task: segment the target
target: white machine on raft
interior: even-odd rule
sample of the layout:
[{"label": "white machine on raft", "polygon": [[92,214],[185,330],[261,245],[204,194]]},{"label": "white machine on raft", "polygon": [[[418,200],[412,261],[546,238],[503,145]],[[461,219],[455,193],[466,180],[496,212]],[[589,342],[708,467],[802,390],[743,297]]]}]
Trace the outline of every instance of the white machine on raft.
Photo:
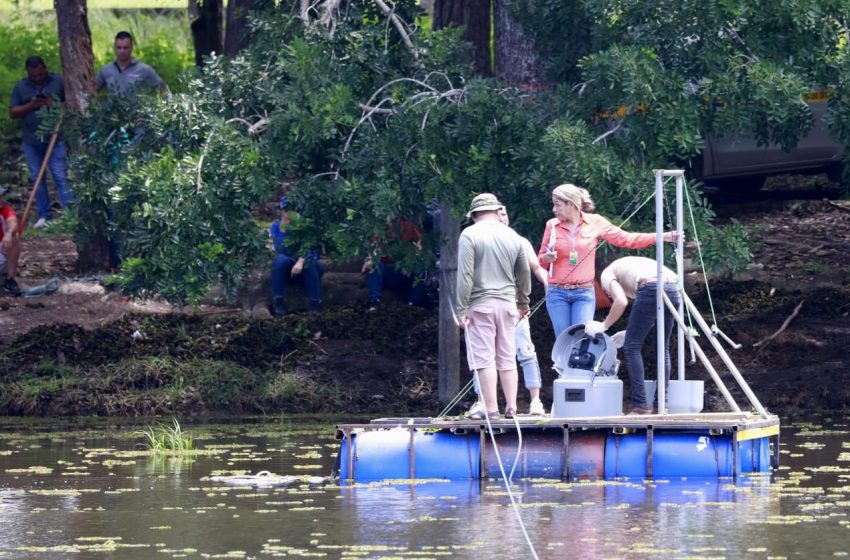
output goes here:
[{"label": "white machine on raft", "polygon": [[[583,324],[576,324],[560,334],[551,352],[554,366],[560,377],[554,383],[552,417],[557,418],[622,415],[623,384],[617,377],[618,362],[615,347],[610,337],[603,333],[591,338],[586,335]],[[663,332],[666,304],[677,323],[677,355],[673,360],[677,366],[677,375],[667,384],[647,379],[645,389],[651,405],[658,399],[658,413],[699,413],[703,409],[704,384],[702,380],[685,380],[685,342],[687,329],[684,323],[686,305],[708,339],[729,366],[739,383],[745,383],[684,291],[683,246],[684,242],[681,236],[677,242],[677,271],[682,302],[675,308],[663,292],[663,283],[657,283],[656,302],[656,333]],[[663,227],[664,222],[663,193],[664,178],[669,177],[676,178],[675,222],[677,231],[684,231],[683,202],[683,171],[655,170],[656,245],[657,277],[661,278],[664,258]],[[663,379],[665,351],[663,337],[656,336],[656,379]],[[693,362],[697,354],[715,381],[722,385],[712,367],[689,333]],[[747,386],[744,390],[761,414],[767,415]],[[734,411],[739,409],[723,386],[721,390]]]},{"label": "white machine on raft", "polygon": [[[623,382],[617,376],[620,363],[617,357],[617,347],[607,334],[601,333],[591,337],[587,335],[583,324],[576,324],[564,331],[557,339],[552,351],[552,359],[559,378],[553,382],[552,418],[598,417],[603,416],[619,416],[623,414]],[[667,388],[667,412],[672,413],[699,413],[703,407],[703,380],[671,380]],[[657,385],[656,380],[645,380],[645,391],[652,405],[654,401]]]}]

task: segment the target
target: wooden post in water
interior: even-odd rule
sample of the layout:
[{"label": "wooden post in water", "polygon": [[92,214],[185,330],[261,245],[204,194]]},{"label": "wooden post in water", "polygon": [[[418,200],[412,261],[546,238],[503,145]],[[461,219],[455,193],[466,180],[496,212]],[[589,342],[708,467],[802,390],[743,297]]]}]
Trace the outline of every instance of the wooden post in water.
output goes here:
[{"label": "wooden post in water", "polygon": [[454,304],[454,296],[456,289],[457,263],[457,244],[460,233],[460,220],[452,214],[451,204],[440,203],[440,230],[445,239],[440,252],[439,326],[438,331],[439,359],[438,364],[438,397],[441,404],[446,405],[459,391],[459,347],[460,337],[459,328],[455,321]]}]

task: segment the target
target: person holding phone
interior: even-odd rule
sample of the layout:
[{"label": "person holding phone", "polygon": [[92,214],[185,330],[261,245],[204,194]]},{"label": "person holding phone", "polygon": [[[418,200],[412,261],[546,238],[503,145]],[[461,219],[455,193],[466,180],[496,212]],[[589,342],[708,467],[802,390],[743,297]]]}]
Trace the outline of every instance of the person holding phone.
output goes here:
[{"label": "person holding phone", "polygon": [[[25,60],[26,77],[16,83],[12,92],[9,108],[10,118],[22,120],[24,156],[32,179],[36,178],[46,157],[50,139],[49,135],[41,136],[38,132],[46,111],[65,100],[64,82],[61,75],[49,72],[43,59],[39,56],[31,56]],[[60,137],[49,155],[47,167],[56,186],[58,201],[63,210],[68,208],[72,201],[72,196],[67,177],[67,158],[65,145]],[[52,217],[52,209],[45,176],[36,189],[36,206],[39,218],[33,226],[37,229],[47,226]]]}]

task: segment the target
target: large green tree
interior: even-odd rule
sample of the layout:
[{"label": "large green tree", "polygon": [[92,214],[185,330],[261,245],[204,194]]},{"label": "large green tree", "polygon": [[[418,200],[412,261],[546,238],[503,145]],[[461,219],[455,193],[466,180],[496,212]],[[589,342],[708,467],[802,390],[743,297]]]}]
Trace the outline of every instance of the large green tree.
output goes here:
[{"label": "large green tree", "polygon": [[[135,290],[151,290],[182,301],[200,298],[211,281],[235,287],[253,264],[264,260],[262,234],[251,222],[251,205],[287,185],[289,198],[302,217],[291,235],[294,242],[322,243],[331,259],[388,252],[410,270],[433,257],[440,238],[427,234],[422,252],[389,236],[387,225],[401,219],[424,223],[426,203],[438,198],[459,215],[475,192],[494,191],[513,209],[515,225],[534,241],[550,211],[549,191],[566,180],[590,188],[601,212],[633,229],[652,228],[652,213],[646,207],[631,214],[653,194],[651,168],[676,166],[699,156],[706,134],[741,131],[790,148],[812,125],[804,96],[815,87],[830,85],[833,129],[846,144],[850,130],[846,76],[846,3],[823,0],[770,4],[760,1],[548,1],[506,3],[511,21],[521,24],[523,41],[536,51],[547,87],[533,97],[498,80],[475,77],[458,29],[432,30],[419,25],[422,15],[414,1],[327,0],[294,4],[291,10],[272,9],[249,22],[252,44],[234,58],[212,58],[186,92],[169,100],[152,98],[133,111],[103,108],[92,117],[89,159],[77,163],[84,196],[102,200],[113,230],[123,229],[124,283]],[[691,184],[696,230],[716,262],[739,266],[748,252],[734,227],[721,232],[710,226],[712,213]]]}]

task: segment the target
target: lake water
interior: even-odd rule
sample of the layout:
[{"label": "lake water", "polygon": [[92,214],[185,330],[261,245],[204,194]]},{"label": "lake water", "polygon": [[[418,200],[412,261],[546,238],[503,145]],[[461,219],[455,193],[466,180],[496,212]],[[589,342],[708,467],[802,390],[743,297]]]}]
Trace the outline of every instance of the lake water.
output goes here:
[{"label": "lake water", "polygon": [[[149,456],[143,452],[137,426],[120,426],[110,422],[70,426],[52,422],[0,421],[0,558],[52,559],[245,558],[533,558],[501,480],[348,485],[331,482],[308,483],[306,478],[328,476],[339,450],[332,426],[252,419],[236,423],[183,426],[195,439],[196,446],[213,452],[190,460]],[[824,418],[783,426],[780,471],[739,480],[687,480],[570,482],[534,480],[515,482],[514,494],[532,546],[540,558],[664,558],[717,559],[840,558],[850,554],[850,420],[846,418]],[[212,475],[261,471],[300,476],[306,481],[279,487],[232,486],[209,480]]]}]

